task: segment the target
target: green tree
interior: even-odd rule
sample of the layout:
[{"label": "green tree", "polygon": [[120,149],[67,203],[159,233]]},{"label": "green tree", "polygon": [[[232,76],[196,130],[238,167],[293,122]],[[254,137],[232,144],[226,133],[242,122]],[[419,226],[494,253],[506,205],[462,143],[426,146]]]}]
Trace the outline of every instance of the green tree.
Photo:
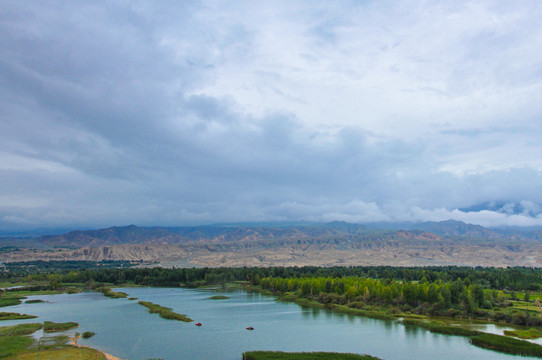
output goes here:
[{"label": "green tree", "polygon": [[482,286],[478,284],[476,284],[471,286],[471,296],[475,306],[480,307],[484,304],[484,292]]}]

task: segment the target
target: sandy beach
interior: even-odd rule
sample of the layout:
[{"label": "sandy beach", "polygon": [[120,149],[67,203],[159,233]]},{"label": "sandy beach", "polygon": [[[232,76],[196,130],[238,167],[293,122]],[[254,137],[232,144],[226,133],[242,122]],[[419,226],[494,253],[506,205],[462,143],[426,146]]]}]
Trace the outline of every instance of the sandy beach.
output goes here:
[{"label": "sandy beach", "polygon": [[[87,347],[89,346],[82,345],[77,343],[78,339],[82,336],[78,336],[70,338],[70,345],[72,345],[78,347]],[[108,360],[122,360],[122,359],[102,351],[102,353],[106,358]]]}]

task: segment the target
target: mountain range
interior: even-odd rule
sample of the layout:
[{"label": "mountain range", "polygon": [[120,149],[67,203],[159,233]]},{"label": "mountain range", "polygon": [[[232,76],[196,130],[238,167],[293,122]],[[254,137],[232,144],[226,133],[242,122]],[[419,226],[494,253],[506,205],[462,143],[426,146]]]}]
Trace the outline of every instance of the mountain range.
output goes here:
[{"label": "mountain range", "polygon": [[138,227],[134,225],[94,230],[74,231],[62,234],[41,236],[33,238],[5,238],[0,240],[0,261],[62,260],[141,260],[166,266],[298,266],[306,265],[329,266],[379,265],[416,266],[441,265],[492,266],[542,266],[542,230],[492,229],[452,220],[438,222],[428,222],[413,224],[393,224],[365,225],[342,222],[291,224],[238,224],[183,227]]}]

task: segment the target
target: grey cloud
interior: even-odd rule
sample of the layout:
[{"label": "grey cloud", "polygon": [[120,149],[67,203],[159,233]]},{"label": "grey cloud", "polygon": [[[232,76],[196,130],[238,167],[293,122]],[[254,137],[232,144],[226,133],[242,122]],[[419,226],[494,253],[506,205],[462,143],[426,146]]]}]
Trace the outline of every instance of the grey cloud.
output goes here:
[{"label": "grey cloud", "polygon": [[[1,11],[0,44],[3,55],[0,64],[0,190],[0,229],[56,226],[91,227],[135,223],[143,225],[172,225],[209,222],[265,220],[368,221],[437,219],[445,216],[466,220],[470,218],[492,224],[537,219],[537,204],[542,204],[542,173],[531,166],[515,166],[500,170],[456,174],[442,169],[451,159],[463,164],[472,152],[515,143],[527,140],[536,153],[540,149],[533,140],[541,131],[534,121],[541,113],[536,107],[518,124],[503,120],[503,126],[456,126],[424,127],[426,135],[411,139],[402,133],[417,125],[416,114],[409,113],[398,119],[392,136],[368,128],[363,123],[346,125],[338,119],[308,119],[294,106],[324,106],[331,111],[331,105],[313,103],[303,91],[310,87],[290,85],[292,74],[282,70],[299,67],[285,58],[278,64],[259,58],[257,24],[239,19],[236,7],[214,10],[197,2],[148,3],[98,2],[90,4],[38,2],[25,6],[15,3],[6,4]],[[341,49],[355,43],[347,33],[356,25],[344,10],[328,9],[326,4],[304,14],[299,28],[307,29],[309,55],[318,59],[320,48],[312,48],[315,37],[337,51],[332,54],[351,66]],[[224,94],[214,88],[228,68],[245,68],[248,74],[273,74],[257,87],[273,90],[287,104],[256,113],[239,101],[235,92]],[[491,201],[524,202],[526,214],[456,210]],[[493,33],[471,39],[470,50],[478,43],[485,43],[490,55],[504,38]],[[375,40],[379,45],[405,41],[382,51],[396,51],[417,39],[393,39],[391,28],[382,39]],[[379,15],[370,25],[371,31],[382,28],[382,7],[354,10]],[[400,108],[394,112],[402,116],[400,104],[409,100],[388,98],[374,107]],[[374,114],[370,97],[365,112],[356,116],[376,123],[381,117]],[[487,58],[483,52],[463,54],[478,68]],[[339,68],[333,70],[345,79],[368,70]],[[513,36],[504,41],[511,52],[520,41]],[[237,88],[250,87],[251,83],[231,78]],[[467,59],[460,80],[470,77]],[[412,88],[425,88],[424,75]],[[513,76],[517,68],[504,68],[507,76]],[[526,72],[537,77],[535,64]],[[391,15],[399,16],[402,11],[394,8]],[[516,86],[504,80],[499,86]],[[416,15],[404,22],[413,25]],[[533,83],[525,77],[520,84]]]}]

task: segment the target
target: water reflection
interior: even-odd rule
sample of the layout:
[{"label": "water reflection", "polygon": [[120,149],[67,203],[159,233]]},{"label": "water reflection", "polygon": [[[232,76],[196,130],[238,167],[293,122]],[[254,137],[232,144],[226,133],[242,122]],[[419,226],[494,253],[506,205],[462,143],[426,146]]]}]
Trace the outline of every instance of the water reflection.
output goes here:
[{"label": "water reflection", "polygon": [[301,306],[301,313],[302,317],[309,319],[318,319],[322,311],[320,308],[315,308],[311,307]]},{"label": "water reflection", "polygon": [[417,326],[408,324],[404,324],[404,328],[405,334],[407,337],[417,337],[420,332],[421,331],[425,331],[418,327]]},{"label": "water reflection", "polygon": [[388,320],[384,320],[383,323],[385,329],[389,331],[390,330],[392,329],[395,322],[389,321]]}]

